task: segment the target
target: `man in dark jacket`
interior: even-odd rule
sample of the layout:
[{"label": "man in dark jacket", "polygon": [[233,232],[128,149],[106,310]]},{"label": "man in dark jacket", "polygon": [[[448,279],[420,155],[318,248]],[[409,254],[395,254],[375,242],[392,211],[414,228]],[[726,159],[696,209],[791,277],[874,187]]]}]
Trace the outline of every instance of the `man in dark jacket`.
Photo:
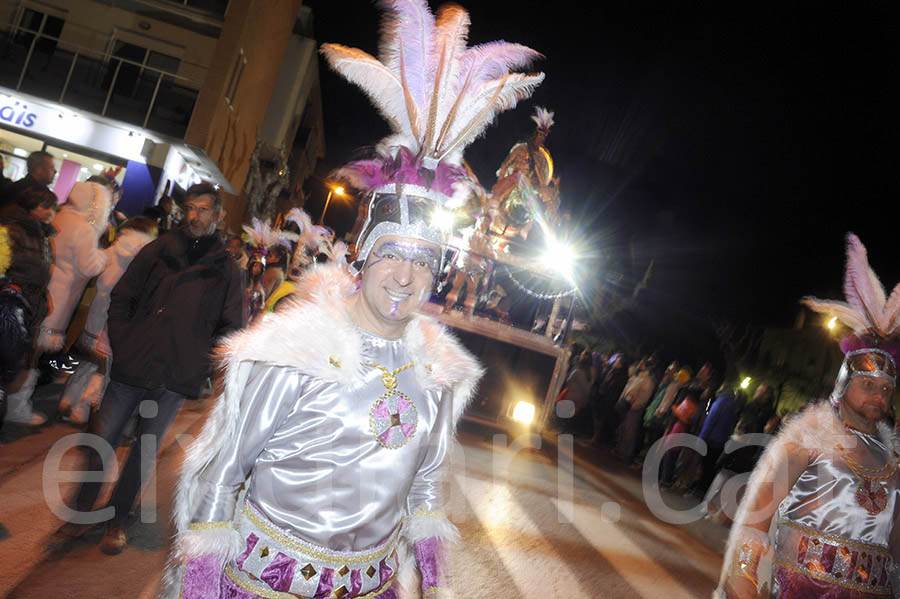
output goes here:
[{"label": "man in dark jacket", "polygon": [[53,156],[45,151],[35,151],[30,154],[26,160],[27,175],[16,182],[4,184],[0,189],[0,207],[15,201],[22,191],[30,187],[40,187],[50,191],[48,186],[53,182],[57,173]]},{"label": "man in dark jacket", "polygon": [[[123,524],[155,462],[141,458],[142,444],[152,435],[154,451],[185,398],[198,396],[206,384],[211,369],[211,351],[217,338],[243,326],[244,300],[241,274],[215,230],[224,216],[217,190],[211,184],[201,183],[188,188],[185,201],[186,220],[183,226],[147,245],[137,255],[112,291],[108,315],[108,328],[113,357],[110,382],[100,407],[91,419],[88,432],[100,437],[109,444],[108,455],[102,456],[95,450],[89,450],[88,471],[98,471],[114,457],[112,453],[127,422],[137,410],[140,417],[137,435],[106,509],[93,514],[93,521],[109,521],[101,550],[109,554],[121,553],[126,543]],[[77,495],[76,508],[79,512],[90,512],[100,490],[100,482],[84,482]]]}]

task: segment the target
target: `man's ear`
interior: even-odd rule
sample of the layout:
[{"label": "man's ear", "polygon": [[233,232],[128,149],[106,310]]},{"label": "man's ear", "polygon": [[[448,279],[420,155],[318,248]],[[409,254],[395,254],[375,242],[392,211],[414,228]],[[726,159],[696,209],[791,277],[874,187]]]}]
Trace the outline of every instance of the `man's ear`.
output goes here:
[{"label": "man's ear", "polygon": [[226,215],[227,214],[225,209],[223,208],[219,210],[219,214],[217,218],[217,224],[222,223]]}]

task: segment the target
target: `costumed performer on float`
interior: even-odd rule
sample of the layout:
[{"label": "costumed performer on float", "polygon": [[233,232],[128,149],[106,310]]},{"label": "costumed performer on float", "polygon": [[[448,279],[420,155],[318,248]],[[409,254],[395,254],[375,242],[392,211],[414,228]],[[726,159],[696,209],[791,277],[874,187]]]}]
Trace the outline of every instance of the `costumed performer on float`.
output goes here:
[{"label": "costumed performer on float", "polygon": [[898,583],[898,497],[900,490],[898,443],[891,425],[900,327],[900,284],[887,300],[882,285],[869,266],[865,248],[855,235],[847,234],[847,263],[844,287],[847,303],[806,298],[803,302],[816,311],[834,315],[854,331],[840,342],[845,355],[829,400],[809,407],[788,421],[768,447],[753,472],[731,530],[718,589],[713,597],[743,598],[770,597],[785,599],[864,599],[900,595]]},{"label": "costumed performer on float", "polygon": [[398,597],[418,565],[423,595],[442,596],[448,584],[444,545],[459,535],[442,511],[441,480],[457,423],[482,373],[478,361],[438,323],[417,313],[430,293],[443,262],[445,234],[430,223],[434,210],[466,191],[461,151],[500,112],[530,94],[544,76],[509,72],[539,55],[526,47],[500,42],[466,49],[469,15],[458,6],[443,6],[434,18],[424,0],[385,3],[389,18],[383,30],[380,61],[359,50],[331,44],[321,49],[332,67],[365,90],[395,128],[395,135],[382,142],[378,158],[350,164],[341,172],[371,194],[369,213],[350,272],[336,264],[313,266],[300,281],[296,303],[264,317],[250,329],[229,338],[221,348],[224,388],[201,434],[188,450],[177,492],[175,514],[177,535],[166,586],[168,594],[185,598]]}]

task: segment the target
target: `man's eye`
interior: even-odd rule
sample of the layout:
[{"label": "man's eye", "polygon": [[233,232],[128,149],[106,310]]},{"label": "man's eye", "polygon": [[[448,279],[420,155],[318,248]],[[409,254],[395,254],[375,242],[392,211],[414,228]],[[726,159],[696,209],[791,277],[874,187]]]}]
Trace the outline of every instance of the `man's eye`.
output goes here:
[{"label": "man's eye", "polygon": [[428,267],[428,263],[423,260],[419,260],[414,263],[416,267],[424,269]]},{"label": "man's eye", "polygon": [[384,259],[394,261],[398,259],[396,255],[392,253],[385,253],[383,256]]}]

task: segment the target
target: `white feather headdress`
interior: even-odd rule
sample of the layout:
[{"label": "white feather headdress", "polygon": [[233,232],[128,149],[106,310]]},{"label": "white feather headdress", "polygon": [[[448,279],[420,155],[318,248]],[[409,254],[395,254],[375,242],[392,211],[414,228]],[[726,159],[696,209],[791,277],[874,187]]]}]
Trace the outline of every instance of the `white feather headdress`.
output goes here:
[{"label": "white feather headdress", "polygon": [[817,312],[832,314],[858,335],[871,335],[884,340],[894,337],[900,332],[900,283],[896,286],[888,298],[880,280],[868,263],[866,248],[855,234],[847,233],[847,261],[844,282],[844,292],[847,302],[823,300],[812,297],[803,298],[803,303]]},{"label": "white feather headdress", "polygon": [[277,245],[281,245],[290,251],[292,241],[297,241],[299,236],[288,231],[273,229],[269,224],[254,217],[252,220],[252,225],[243,225],[243,229],[247,236],[247,241],[250,246],[252,251],[260,253],[266,253],[268,249]]},{"label": "white feather headdress", "polygon": [[444,161],[454,165],[460,165],[463,149],[483,132],[498,113],[514,107],[518,101],[529,96],[544,78],[543,73],[534,74],[512,73],[513,69],[525,67],[541,54],[522,45],[498,41],[467,48],[467,39],[470,21],[467,11],[458,5],[443,5],[433,16],[426,0],[382,0],[379,5],[387,11],[379,45],[379,59],[361,50],[336,44],[323,44],[321,50],[331,67],[365,92],[391,126],[395,135],[384,140],[391,147],[403,146],[424,160],[427,168],[434,170],[436,163]]}]

